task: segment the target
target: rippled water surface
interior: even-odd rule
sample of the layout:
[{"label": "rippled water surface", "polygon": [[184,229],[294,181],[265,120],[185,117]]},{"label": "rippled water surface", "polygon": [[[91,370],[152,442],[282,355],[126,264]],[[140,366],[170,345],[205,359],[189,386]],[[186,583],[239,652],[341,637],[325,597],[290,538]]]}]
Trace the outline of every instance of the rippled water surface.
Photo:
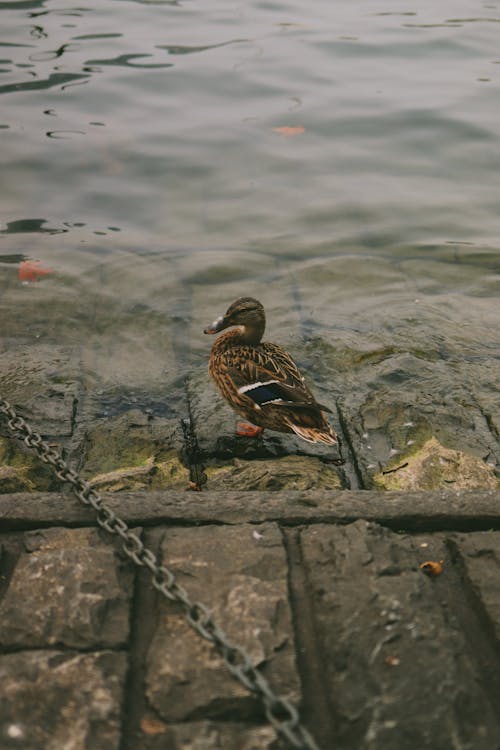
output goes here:
[{"label": "rippled water surface", "polygon": [[[367,358],[391,363],[389,375],[379,368],[372,376],[377,383],[398,383],[398,371],[410,372],[422,388],[475,387],[488,403],[494,388],[499,320],[495,272],[500,242],[500,4],[496,2],[386,2],[379,0],[261,2],[89,0],[75,5],[59,0],[0,2],[0,135],[2,146],[2,197],[0,213],[0,308],[4,342],[54,342],[82,346],[83,368],[91,383],[160,387],[206,361],[208,343],[200,331],[239,294],[257,295],[268,309],[268,336],[290,347],[324,389],[356,388],[349,375]],[[33,282],[18,272],[26,261],[37,261]]]}]

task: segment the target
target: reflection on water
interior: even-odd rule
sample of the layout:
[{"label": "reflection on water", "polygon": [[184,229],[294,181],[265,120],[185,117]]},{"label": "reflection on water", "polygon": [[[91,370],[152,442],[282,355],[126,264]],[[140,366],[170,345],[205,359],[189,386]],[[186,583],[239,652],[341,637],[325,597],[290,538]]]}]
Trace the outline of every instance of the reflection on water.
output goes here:
[{"label": "reflection on water", "polygon": [[157,45],[158,49],[165,49],[171,55],[181,55],[198,53],[222,47],[233,44],[247,42],[250,40],[244,39],[235,39],[223,43],[200,46],[190,46],[168,45]]},{"label": "reflection on water", "polygon": [[[161,390],[207,360],[207,344],[201,328],[241,293],[260,297],[269,311],[271,337],[290,347],[332,398],[355,389],[358,366],[395,360],[407,352],[415,388],[462,390],[467,382],[491,408],[491,355],[498,342],[498,317],[494,303],[499,236],[498,193],[500,118],[498,39],[499,8],[463,2],[376,7],[372,0],[334,5],[324,0],[305,4],[290,0],[280,5],[252,2],[237,6],[220,2],[133,2],[106,0],[73,7],[53,0],[0,4],[0,135],[3,151],[0,245],[0,307],[3,337],[10,342],[49,342],[82,347],[83,370],[92,381]],[[20,285],[14,263],[37,260],[55,272],[32,284]],[[371,387],[398,377],[374,371]]]},{"label": "reflection on water", "polygon": [[0,94],[47,89],[54,87],[61,87],[61,91],[65,89],[65,84],[81,79],[85,79],[89,76],[77,74],[54,73],[49,75],[47,79],[34,80],[3,85],[0,86]]},{"label": "reflection on water", "polygon": [[68,229],[44,227],[47,221],[43,219],[36,219],[29,218],[25,219],[15,220],[6,223],[0,230],[0,234],[13,234],[38,233],[47,232],[51,234],[55,234],[68,231]]},{"label": "reflection on water", "polygon": [[151,55],[137,54],[131,54],[127,55],[120,55],[115,58],[110,59],[92,60],[88,61],[87,65],[96,66],[104,66],[108,65],[115,66],[125,66],[147,68],[161,68],[174,67],[169,63],[135,63],[134,60],[141,58],[151,57]]}]

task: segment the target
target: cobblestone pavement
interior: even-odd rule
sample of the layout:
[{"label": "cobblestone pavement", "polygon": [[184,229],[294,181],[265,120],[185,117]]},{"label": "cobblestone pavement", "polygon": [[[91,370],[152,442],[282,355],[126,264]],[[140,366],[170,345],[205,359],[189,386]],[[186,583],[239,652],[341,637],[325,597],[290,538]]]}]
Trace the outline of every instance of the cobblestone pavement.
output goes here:
[{"label": "cobblestone pavement", "polygon": [[[328,490],[273,492],[132,492],[107,494],[106,499],[172,569],[190,594],[208,605],[215,619],[233,640],[245,648],[275,689],[298,705],[305,722],[322,750],[414,748],[489,750],[500,747],[500,492],[481,490],[408,493]],[[91,513],[68,494],[50,492],[0,494],[0,747],[28,750],[79,748],[130,750],[281,748],[257,701],[230,677],[219,656],[189,628],[177,605],[159,600],[144,570],[133,568],[114,539],[97,528]],[[422,563],[438,562],[437,575],[427,575]]]}]

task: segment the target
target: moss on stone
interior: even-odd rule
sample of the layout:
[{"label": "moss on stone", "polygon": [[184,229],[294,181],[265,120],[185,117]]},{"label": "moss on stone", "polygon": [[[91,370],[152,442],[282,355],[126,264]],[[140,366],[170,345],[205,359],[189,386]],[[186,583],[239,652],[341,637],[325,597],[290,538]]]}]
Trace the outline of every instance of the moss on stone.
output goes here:
[{"label": "moss on stone", "polygon": [[58,481],[50,468],[39,459],[30,451],[21,449],[14,440],[7,438],[0,438],[0,493],[27,491],[44,491],[56,489]]},{"label": "moss on stone", "polygon": [[175,449],[177,424],[174,420],[154,417],[136,407],[113,417],[95,421],[86,429],[85,440],[85,451],[82,474],[92,485],[101,490],[110,492],[171,488],[188,484],[188,472],[182,465]]},{"label": "moss on stone", "polygon": [[444,487],[456,489],[497,488],[499,484],[492,467],[488,466],[482,459],[462,451],[446,448],[433,436],[418,448],[414,446],[405,454],[400,454],[382,471],[373,476],[373,480],[377,488],[385,490],[432,490]]},{"label": "moss on stone", "polygon": [[89,483],[98,490],[111,492],[139,490],[149,488],[153,463],[152,459],[143,466],[134,466],[121,468],[105,473],[98,474],[90,479]]},{"label": "moss on stone", "polygon": [[287,456],[279,458],[266,460],[255,460],[233,459],[229,465],[210,467],[206,469],[208,480],[207,489],[272,490],[290,489],[297,490],[306,490],[318,488],[327,489],[337,489],[341,487],[341,480],[335,468],[322,462],[316,458],[305,456]]},{"label": "moss on stone", "polygon": [[148,429],[147,419],[144,414],[138,411],[132,411],[115,418],[102,420],[95,425],[87,434],[87,446],[85,468],[85,474],[104,474],[127,467],[146,467],[152,459],[154,451],[151,436]]},{"label": "moss on stone", "polygon": [[4,466],[0,466],[0,494],[30,491],[37,489],[29,479],[26,467],[15,467],[3,465]]},{"label": "moss on stone", "polygon": [[189,481],[189,472],[179,459],[175,450],[171,452],[155,463],[155,470],[151,479],[151,489],[160,489],[178,487],[187,488]]}]

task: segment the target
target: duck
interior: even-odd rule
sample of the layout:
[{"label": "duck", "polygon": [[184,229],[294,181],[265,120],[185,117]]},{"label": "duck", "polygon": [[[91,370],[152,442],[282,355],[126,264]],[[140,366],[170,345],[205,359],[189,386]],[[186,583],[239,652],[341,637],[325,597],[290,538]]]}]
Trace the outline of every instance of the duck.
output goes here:
[{"label": "duck", "polygon": [[327,420],[326,413],[332,410],[317,402],[299,369],[289,353],[278,344],[262,341],[266,323],[264,307],[259,301],[251,297],[241,297],[230,305],[226,312],[204,329],[204,333],[213,335],[225,331],[214,343],[210,353],[208,371],[223,397],[237,413],[247,421],[237,423],[236,432],[239,436],[258,437],[266,428],[283,433],[293,433],[309,443],[334,444],[338,442],[337,436]]}]

